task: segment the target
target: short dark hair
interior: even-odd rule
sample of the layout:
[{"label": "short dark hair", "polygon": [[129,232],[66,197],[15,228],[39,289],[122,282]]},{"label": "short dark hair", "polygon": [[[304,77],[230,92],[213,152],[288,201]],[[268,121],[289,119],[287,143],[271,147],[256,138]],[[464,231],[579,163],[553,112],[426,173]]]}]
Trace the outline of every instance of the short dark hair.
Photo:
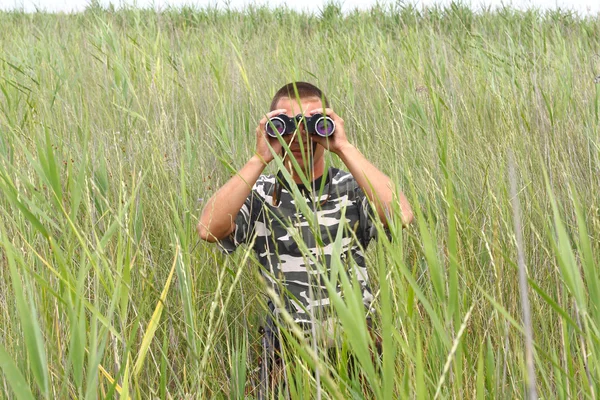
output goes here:
[{"label": "short dark hair", "polygon": [[329,107],[329,103],[323,92],[317,87],[307,82],[292,82],[285,85],[277,91],[272,100],[270,108],[271,111],[275,110],[278,102],[281,98],[286,97],[293,99],[297,99],[296,92],[300,99],[315,97],[322,99],[323,105],[327,108]]}]

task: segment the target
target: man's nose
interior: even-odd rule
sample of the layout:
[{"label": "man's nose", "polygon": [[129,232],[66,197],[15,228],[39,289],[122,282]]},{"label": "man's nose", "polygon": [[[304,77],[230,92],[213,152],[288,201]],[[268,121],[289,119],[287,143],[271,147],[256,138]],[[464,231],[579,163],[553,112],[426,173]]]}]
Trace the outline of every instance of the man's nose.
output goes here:
[{"label": "man's nose", "polygon": [[302,118],[298,118],[297,121],[297,126],[298,130],[301,135],[305,136],[307,135],[306,126],[303,119]]},{"label": "man's nose", "polygon": [[305,125],[304,123],[299,123],[298,128],[299,133],[303,136],[306,136],[307,134],[306,130]]}]

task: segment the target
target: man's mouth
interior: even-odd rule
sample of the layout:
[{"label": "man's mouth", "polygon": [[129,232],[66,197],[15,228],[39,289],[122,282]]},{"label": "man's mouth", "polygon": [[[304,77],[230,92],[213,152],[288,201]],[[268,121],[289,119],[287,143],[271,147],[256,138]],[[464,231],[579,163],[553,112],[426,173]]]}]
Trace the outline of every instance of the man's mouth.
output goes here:
[{"label": "man's mouth", "polygon": [[294,153],[300,153],[303,151],[306,153],[310,152],[310,145],[308,144],[303,144],[303,145],[302,149],[300,146],[296,147],[297,146],[290,147],[290,151]]}]

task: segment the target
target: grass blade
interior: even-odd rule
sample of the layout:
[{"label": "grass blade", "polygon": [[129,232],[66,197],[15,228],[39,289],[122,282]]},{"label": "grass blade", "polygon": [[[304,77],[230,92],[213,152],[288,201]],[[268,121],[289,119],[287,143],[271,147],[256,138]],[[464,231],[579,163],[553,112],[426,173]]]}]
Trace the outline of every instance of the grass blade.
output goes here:
[{"label": "grass blade", "polygon": [[6,351],[2,345],[0,345],[0,368],[3,372],[17,399],[22,400],[34,400],[34,397],[24,377],[21,372],[13,361],[10,355]]},{"label": "grass blade", "polygon": [[178,256],[179,256],[179,247],[177,247],[175,253],[173,264],[162,292],[153,314],[144,333],[136,361],[133,368],[133,375],[138,378],[142,367],[150,345],[153,339],[160,320],[168,292],[169,292],[171,281],[174,274]]},{"label": "grass blade", "polygon": [[[0,230],[2,237],[3,245],[8,262],[16,304],[23,334],[25,341],[29,361],[32,372],[39,389],[44,397],[48,398],[49,394],[47,362],[42,333],[37,318],[37,314],[30,291],[25,291],[15,261],[15,250],[8,240],[6,233],[3,227]],[[28,293],[29,301],[29,305],[26,299],[26,292]]]},{"label": "grass blade", "polygon": [[509,170],[510,192],[513,209],[513,217],[518,257],[519,281],[519,288],[524,327],[525,331],[525,349],[527,368],[527,373],[526,380],[528,388],[529,398],[533,400],[537,399],[536,381],[535,374],[534,362],[533,333],[531,317],[531,312],[528,295],[527,276],[524,253],[521,223],[521,217],[520,204],[517,195],[517,181],[512,151],[509,155]]}]

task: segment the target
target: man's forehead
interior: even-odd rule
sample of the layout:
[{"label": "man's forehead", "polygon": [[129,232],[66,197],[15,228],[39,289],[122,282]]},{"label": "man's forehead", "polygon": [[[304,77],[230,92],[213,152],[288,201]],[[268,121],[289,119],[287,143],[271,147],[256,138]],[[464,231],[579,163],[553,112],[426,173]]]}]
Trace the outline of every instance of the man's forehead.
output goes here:
[{"label": "man's forehead", "polygon": [[279,109],[285,109],[289,111],[294,115],[303,111],[310,111],[314,109],[323,108],[322,100],[317,97],[313,97],[301,98],[299,103],[297,99],[292,99],[288,97],[283,97],[279,99],[276,108]]}]

